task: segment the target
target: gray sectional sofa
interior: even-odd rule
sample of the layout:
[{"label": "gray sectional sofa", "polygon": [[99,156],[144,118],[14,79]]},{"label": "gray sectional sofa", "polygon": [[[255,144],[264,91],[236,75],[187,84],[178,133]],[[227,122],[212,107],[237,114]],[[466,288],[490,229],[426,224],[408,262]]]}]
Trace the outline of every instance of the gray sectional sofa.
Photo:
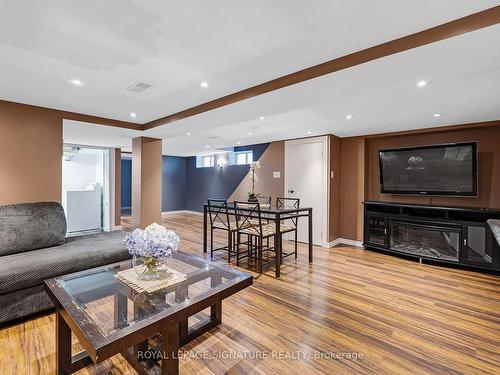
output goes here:
[{"label": "gray sectional sofa", "polygon": [[57,276],[128,259],[129,255],[123,244],[124,233],[120,231],[66,238],[66,220],[63,208],[58,202],[41,202],[0,206],[0,323],[27,316],[54,307],[44,288],[44,280]]}]

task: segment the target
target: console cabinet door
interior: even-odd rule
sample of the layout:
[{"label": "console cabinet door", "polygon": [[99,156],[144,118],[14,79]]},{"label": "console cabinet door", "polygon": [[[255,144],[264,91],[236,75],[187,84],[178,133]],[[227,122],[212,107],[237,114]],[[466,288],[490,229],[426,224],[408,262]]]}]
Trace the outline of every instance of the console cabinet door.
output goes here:
[{"label": "console cabinet door", "polygon": [[365,243],[384,247],[388,247],[388,221],[388,214],[366,212],[365,224],[367,224],[365,227]]},{"label": "console cabinet door", "polygon": [[461,262],[484,267],[496,267],[498,262],[496,258],[498,245],[495,240],[491,231],[486,223],[468,222],[463,222],[462,237]]}]

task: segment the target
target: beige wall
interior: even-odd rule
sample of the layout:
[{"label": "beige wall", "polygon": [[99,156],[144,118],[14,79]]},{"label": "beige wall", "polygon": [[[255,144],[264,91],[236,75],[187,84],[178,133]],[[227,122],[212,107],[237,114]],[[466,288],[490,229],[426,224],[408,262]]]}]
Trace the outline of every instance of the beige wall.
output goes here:
[{"label": "beige wall", "polygon": [[[255,191],[263,196],[271,196],[275,200],[277,196],[284,197],[284,141],[272,142],[264,152],[259,160],[261,163],[261,169],[257,171],[257,176],[259,180],[255,185]],[[238,200],[246,201],[251,190],[251,180],[247,174],[230,197],[229,201]],[[273,178],[273,172],[278,171],[280,172],[280,178]]]},{"label": "beige wall", "polygon": [[43,201],[61,201],[62,177],[62,120],[56,111],[15,103],[0,101],[0,205],[28,202]]},{"label": "beige wall", "polygon": [[133,139],[132,144],[132,215],[134,226],[143,228],[154,222],[161,223],[162,201],[162,140],[158,139],[143,137],[138,137]]}]

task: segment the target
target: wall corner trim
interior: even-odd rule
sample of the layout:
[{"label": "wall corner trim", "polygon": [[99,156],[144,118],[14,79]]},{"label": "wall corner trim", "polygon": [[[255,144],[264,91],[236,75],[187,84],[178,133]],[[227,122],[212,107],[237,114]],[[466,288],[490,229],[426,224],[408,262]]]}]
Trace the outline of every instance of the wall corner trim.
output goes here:
[{"label": "wall corner trim", "polygon": [[356,247],[363,248],[363,244],[362,241],[353,240],[351,239],[342,238],[338,238],[328,243],[328,248],[332,248],[339,245],[347,245]]},{"label": "wall corner trim", "polygon": [[203,212],[194,211],[190,210],[175,210],[173,211],[166,211],[162,212],[162,215],[182,214],[192,214],[200,216],[203,216]]}]

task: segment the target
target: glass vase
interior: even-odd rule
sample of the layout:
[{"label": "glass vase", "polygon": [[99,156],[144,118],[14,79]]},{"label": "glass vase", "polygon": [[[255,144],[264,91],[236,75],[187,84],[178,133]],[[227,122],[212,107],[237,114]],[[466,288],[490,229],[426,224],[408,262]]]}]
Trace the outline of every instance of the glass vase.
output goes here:
[{"label": "glass vase", "polygon": [[165,279],[168,275],[168,272],[170,267],[171,259],[170,257],[164,260],[160,260],[153,257],[139,257],[134,254],[132,261],[133,268],[136,272],[140,280],[148,281]]}]

